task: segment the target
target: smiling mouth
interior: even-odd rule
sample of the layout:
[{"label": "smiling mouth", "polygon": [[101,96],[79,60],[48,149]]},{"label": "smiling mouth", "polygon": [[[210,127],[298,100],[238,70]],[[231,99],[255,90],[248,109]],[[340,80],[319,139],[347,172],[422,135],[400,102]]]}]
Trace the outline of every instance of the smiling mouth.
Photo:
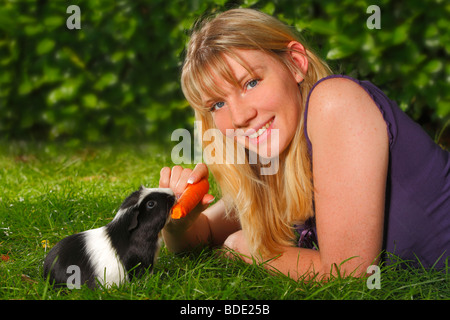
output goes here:
[{"label": "smiling mouth", "polygon": [[249,138],[254,139],[255,139],[262,135],[270,126],[273,122],[274,120],[273,118],[258,130],[254,133],[248,136]]}]

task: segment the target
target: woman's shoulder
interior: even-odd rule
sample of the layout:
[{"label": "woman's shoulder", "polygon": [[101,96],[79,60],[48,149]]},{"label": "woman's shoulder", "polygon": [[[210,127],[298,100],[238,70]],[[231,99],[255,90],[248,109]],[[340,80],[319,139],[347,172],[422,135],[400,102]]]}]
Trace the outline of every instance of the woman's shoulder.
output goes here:
[{"label": "woman's shoulder", "polygon": [[350,103],[359,101],[362,99],[371,99],[364,88],[360,84],[358,80],[345,76],[338,76],[334,75],[322,79],[317,82],[310,91],[309,102],[309,107],[318,105],[325,107],[334,109],[344,107]]},{"label": "woman's shoulder", "polygon": [[323,129],[322,123],[332,123],[345,122],[352,123],[357,126],[357,123],[366,123],[368,117],[376,121],[383,121],[380,111],[372,97],[360,83],[358,80],[345,76],[331,76],[322,79],[317,82],[311,90],[308,102],[307,119],[308,117],[308,136],[313,131],[319,130]]},{"label": "woman's shoulder", "polygon": [[323,115],[333,115],[335,112],[339,114],[345,111],[346,113],[369,107],[370,108],[377,107],[371,96],[358,80],[345,76],[330,76],[320,80],[314,85],[309,94],[308,103],[308,119],[314,113],[326,111]]}]

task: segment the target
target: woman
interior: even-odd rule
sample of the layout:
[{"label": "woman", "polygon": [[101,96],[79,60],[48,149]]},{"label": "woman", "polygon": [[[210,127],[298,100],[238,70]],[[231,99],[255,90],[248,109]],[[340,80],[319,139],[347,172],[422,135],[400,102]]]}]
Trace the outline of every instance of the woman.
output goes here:
[{"label": "woman", "polygon": [[[166,247],[175,252],[187,250],[200,244],[223,245],[234,250],[247,262],[269,260],[264,266],[276,269],[296,279],[303,276],[328,276],[339,267],[341,274],[364,275],[368,266],[379,263],[383,249],[408,260],[418,258],[425,267],[442,267],[450,251],[450,156],[437,145],[373,84],[343,76],[332,76],[329,68],[284,24],[269,15],[250,9],[233,9],[220,14],[197,25],[190,40],[182,73],[182,89],[204,131],[217,128],[222,134],[221,138],[203,142],[203,148],[215,146],[217,150],[231,140],[236,153],[244,145],[246,157],[258,153],[258,163],[218,163],[198,164],[193,171],[179,167],[161,169],[160,186],[172,188],[179,195],[188,184],[197,182],[211,171],[222,193],[222,199],[207,209],[214,197],[206,195],[200,204],[184,219],[170,222],[163,231]],[[279,169],[271,174],[261,175],[264,160],[279,158]],[[295,227],[301,235],[299,245],[295,245]]]}]

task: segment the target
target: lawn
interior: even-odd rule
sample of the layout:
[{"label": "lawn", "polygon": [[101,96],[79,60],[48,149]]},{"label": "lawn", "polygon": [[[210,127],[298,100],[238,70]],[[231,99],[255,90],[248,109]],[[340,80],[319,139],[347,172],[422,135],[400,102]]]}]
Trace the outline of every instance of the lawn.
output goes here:
[{"label": "lawn", "polygon": [[428,299],[438,300],[450,298],[450,278],[448,269],[441,271],[429,271],[411,268],[401,269],[395,266],[381,266],[381,289],[371,289],[367,287],[365,279],[345,278],[338,277],[327,282],[296,282],[282,275],[270,274],[262,267],[224,258],[218,255],[218,250],[207,249],[186,255],[174,255],[163,247],[154,273],[134,282],[117,287],[90,290],[84,287],[80,289],[52,289],[42,276],[43,259],[51,246],[68,235],[107,224],[114,216],[117,209],[128,194],[142,185],[153,187],[158,185],[159,170],[166,165],[171,165],[170,152],[160,147],[146,145],[124,146],[105,146],[72,148],[54,144],[2,143],[0,147],[0,179],[1,183],[0,206],[0,299],[50,300],[99,299],[105,300],[124,299],[228,300],[255,299],[261,300],[324,299],[380,300],[391,299],[421,300]]}]

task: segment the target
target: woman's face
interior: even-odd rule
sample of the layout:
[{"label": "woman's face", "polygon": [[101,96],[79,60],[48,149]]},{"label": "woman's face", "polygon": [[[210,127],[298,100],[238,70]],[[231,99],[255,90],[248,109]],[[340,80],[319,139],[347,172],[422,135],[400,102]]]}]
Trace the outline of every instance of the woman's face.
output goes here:
[{"label": "woman's face", "polygon": [[301,100],[296,78],[286,67],[269,55],[261,51],[253,50],[235,50],[251,71],[252,75],[238,62],[227,56],[225,58],[235,78],[239,84],[238,88],[223,79],[215,79],[225,94],[220,98],[203,97],[204,105],[211,109],[212,115],[216,126],[223,134],[233,138],[240,144],[264,158],[275,158],[285,150],[294,136],[298,126],[301,109]]}]

